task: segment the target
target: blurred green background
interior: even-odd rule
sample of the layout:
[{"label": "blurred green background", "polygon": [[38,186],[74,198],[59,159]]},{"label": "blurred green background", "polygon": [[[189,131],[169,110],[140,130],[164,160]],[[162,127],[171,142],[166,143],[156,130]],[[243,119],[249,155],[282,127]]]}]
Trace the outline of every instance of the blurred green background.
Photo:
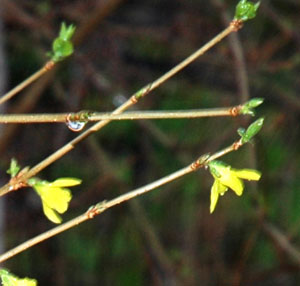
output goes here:
[{"label": "blurred green background", "polygon": [[[208,171],[203,169],[160,188],[142,197],[113,208],[96,218],[40,244],[7,261],[4,265],[17,275],[36,278],[40,285],[254,285],[300,285],[300,176],[299,171],[300,51],[300,0],[263,0],[256,19],[247,22],[239,32],[224,40],[187,68],[140,101],[136,108],[140,110],[162,110],[223,107],[239,104],[253,97],[265,97],[265,102],[257,111],[257,115],[265,117],[265,125],[253,143],[221,159],[237,168],[256,168],[264,174],[258,183],[246,182],[245,192],[240,198],[229,192],[221,198],[214,213],[209,215],[210,191],[213,180]],[[86,110],[111,111],[137,90],[160,76],[224,29],[233,15],[237,1],[166,0],[50,1],[1,0],[4,46],[7,80],[5,89],[9,90],[41,67],[47,59],[46,54],[63,21],[77,25],[75,54],[56,69],[19,94],[5,105],[5,113],[48,113]],[[86,211],[89,206],[105,199],[110,199],[160,178],[185,166],[204,153],[220,150],[238,138],[236,131],[238,127],[247,126],[253,119],[249,117],[113,122],[79,145],[70,153],[43,171],[39,176],[50,181],[67,176],[82,178],[84,184],[73,189],[73,199],[68,212],[63,216],[66,221]],[[0,144],[1,180],[3,184],[10,178],[4,174],[14,156],[24,166],[33,166],[76,136],[63,124],[2,126]],[[40,233],[52,228],[53,224],[44,217],[39,199],[32,189],[23,189],[3,198],[1,218],[4,224],[1,239],[5,251]]]}]

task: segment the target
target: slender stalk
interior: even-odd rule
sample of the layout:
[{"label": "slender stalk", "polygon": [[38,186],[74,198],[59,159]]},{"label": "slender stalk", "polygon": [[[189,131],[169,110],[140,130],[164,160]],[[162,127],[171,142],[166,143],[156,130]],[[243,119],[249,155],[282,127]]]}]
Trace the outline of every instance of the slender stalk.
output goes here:
[{"label": "slender stalk", "polygon": [[[237,21],[232,21],[229,26],[201,48],[180,63],[168,72],[162,76],[152,83],[147,85],[143,88],[131,96],[128,100],[115,110],[112,114],[119,114],[133,105],[141,98],[146,95],[151,91],[156,88],[167,80],[185,67],[217,43],[227,36],[232,32],[238,31],[241,27],[241,22]],[[11,191],[16,190],[22,185],[26,185],[26,181],[57,160],[66,154],[73,149],[80,142],[109,123],[111,120],[107,119],[99,122],[95,124],[87,130],[78,136],[58,150],[52,154],[18,178],[14,178],[13,183],[13,186],[10,182],[0,188],[0,197],[7,193]]]},{"label": "slender stalk", "polygon": [[[233,116],[237,114],[232,111],[239,109],[239,105],[235,107],[225,108],[202,109],[186,110],[154,111],[128,111],[121,114],[113,114],[110,112],[91,112],[84,121],[87,122],[93,122],[103,120],[131,120],[154,119],[169,119],[192,118],[210,117],[225,116]],[[25,124],[36,123],[63,123],[67,122],[69,117],[76,117],[76,116],[80,117],[80,113],[63,113],[59,114],[18,114],[0,115],[0,124],[17,123]]]},{"label": "slender stalk", "polygon": [[4,103],[5,102],[10,99],[19,92],[26,87],[36,80],[44,74],[53,68],[55,64],[56,63],[51,60],[50,60],[39,70],[21,83],[19,84],[7,93],[0,98],[0,104]]},{"label": "slender stalk", "polygon": [[240,140],[235,142],[228,147],[208,157],[204,155],[200,157],[195,161],[187,166],[156,181],[119,196],[109,201],[103,201],[89,208],[86,212],[75,218],[35,237],[30,239],[14,248],[1,255],[0,256],[0,263],[5,261],[14,256],[28,249],[33,246],[50,238],[69,229],[78,225],[102,213],[108,209],[151,191],[159,187],[197,170],[205,166],[210,162],[228,153],[236,150],[243,145]]},{"label": "slender stalk", "polygon": [[147,93],[158,87],[170,78],[180,71],[207,51],[231,33],[231,32],[236,31],[240,28],[240,22],[232,21],[228,27],[207,43],[195,52],[180,63],[162,76],[144,88],[147,90]]}]

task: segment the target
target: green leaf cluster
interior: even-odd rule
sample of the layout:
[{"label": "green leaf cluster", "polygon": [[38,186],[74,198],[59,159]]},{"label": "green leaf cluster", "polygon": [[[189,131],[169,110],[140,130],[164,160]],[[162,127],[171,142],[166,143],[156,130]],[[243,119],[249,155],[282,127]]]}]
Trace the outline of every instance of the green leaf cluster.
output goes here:
[{"label": "green leaf cluster", "polygon": [[63,22],[60,29],[59,36],[53,41],[52,46],[51,60],[55,62],[61,61],[72,54],[74,50],[73,43],[72,45],[71,39],[74,33],[76,28],[72,24],[68,26]]}]

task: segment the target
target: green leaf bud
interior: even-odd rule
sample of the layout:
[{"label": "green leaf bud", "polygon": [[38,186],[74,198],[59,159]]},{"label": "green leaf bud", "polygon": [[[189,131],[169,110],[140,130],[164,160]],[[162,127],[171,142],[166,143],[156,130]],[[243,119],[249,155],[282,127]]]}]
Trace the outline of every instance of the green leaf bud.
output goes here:
[{"label": "green leaf bud", "polygon": [[253,109],[262,104],[264,100],[263,98],[254,98],[244,104],[242,106],[240,110],[240,114],[244,114],[245,115],[247,114],[253,116],[255,115],[255,113]]},{"label": "green leaf bud", "polygon": [[74,51],[73,45],[71,41],[70,41],[75,31],[75,26],[71,25],[67,27],[65,23],[62,23],[59,35],[56,39],[54,39],[52,46],[52,53],[50,53],[51,60],[55,61],[53,62],[58,62],[71,55]]},{"label": "green leaf bud", "polygon": [[244,104],[244,106],[245,106],[249,108],[254,108],[262,104],[264,100],[264,98],[254,98]]},{"label": "green leaf bud", "polygon": [[242,0],[237,4],[236,8],[234,20],[240,20],[244,22],[251,19],[255,18],[256,14],[256,12],[260,4],[260,2],[258,2],[255,4],[246,0]]},{"label": "green leaf bud", "polygon": [[264,120],[264,118],[260,118],[254,122],[249,126],[245,132],[241,137],[242,137],[242,143],[246,143],[250,141],[260,130],[262,127]]},{"label": "green leaf bud", "polygon": [[75,26],[71,24],[70,26],[65,26],[67,25],[63,22],[61,26],[61,29],[59,33],[59,38],[65,41],[70,41],[70,40],[74,33],[76,28]]},{"label": "green leaf bud", "polygon": [[238,128],[237,132],[242,138],[245,134],[246,130],[243,128]]},{"label": "green leaf bud", "polygon": [[74,51],[72,43],[68,41],[65,41],[59,38],[57,38],[53,43],[53,49],[54,55],[52,59],[55,61],[59,61],[65,58],[66,57],[70,56],[73,52]]},{"label": "green leaf bud", "polygon": [[15,177],[17,175],[21,168],[16,159],[14,158],[12,158],[11,161],[9,169],[7,171],[8,175],[9,173],[11,177]]}]

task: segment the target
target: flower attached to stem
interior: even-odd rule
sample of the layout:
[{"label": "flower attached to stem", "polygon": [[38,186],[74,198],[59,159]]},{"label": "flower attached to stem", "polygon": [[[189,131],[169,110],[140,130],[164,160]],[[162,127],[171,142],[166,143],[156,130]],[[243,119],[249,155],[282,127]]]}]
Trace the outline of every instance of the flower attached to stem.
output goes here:
[{"label": "flower attached to stem", "polygon": [[37,193],[41,197],[43,208],[44,213],[47,217],[47,218],[53,222],[58,224],[62,222],[62,219],[59,214],[61,214],[67,211],[69,203],[72,197],[71,191],[64,187],[69,187],[77,185],[81,183],[81,180],[76,178],[60,178],[52,182],[49,182],[44,180],[40,180],[36,178],[31,178],[28,183]]},{"label": "flower attached to stem", "polygon": [[251,169],[234,169],[229,165],[221,161],[213,160],[208,165],[210,171],[215,180],[211,189],[211,196],[210,213],[212,213],[216,206],[219,196],[224,194],[229,188],[233,190],[236,194],[236,195],[241,196],[243,192],[244,186],[242,179],[252,180],[256,181],[260,179],[261,175],[259,171]]}]

